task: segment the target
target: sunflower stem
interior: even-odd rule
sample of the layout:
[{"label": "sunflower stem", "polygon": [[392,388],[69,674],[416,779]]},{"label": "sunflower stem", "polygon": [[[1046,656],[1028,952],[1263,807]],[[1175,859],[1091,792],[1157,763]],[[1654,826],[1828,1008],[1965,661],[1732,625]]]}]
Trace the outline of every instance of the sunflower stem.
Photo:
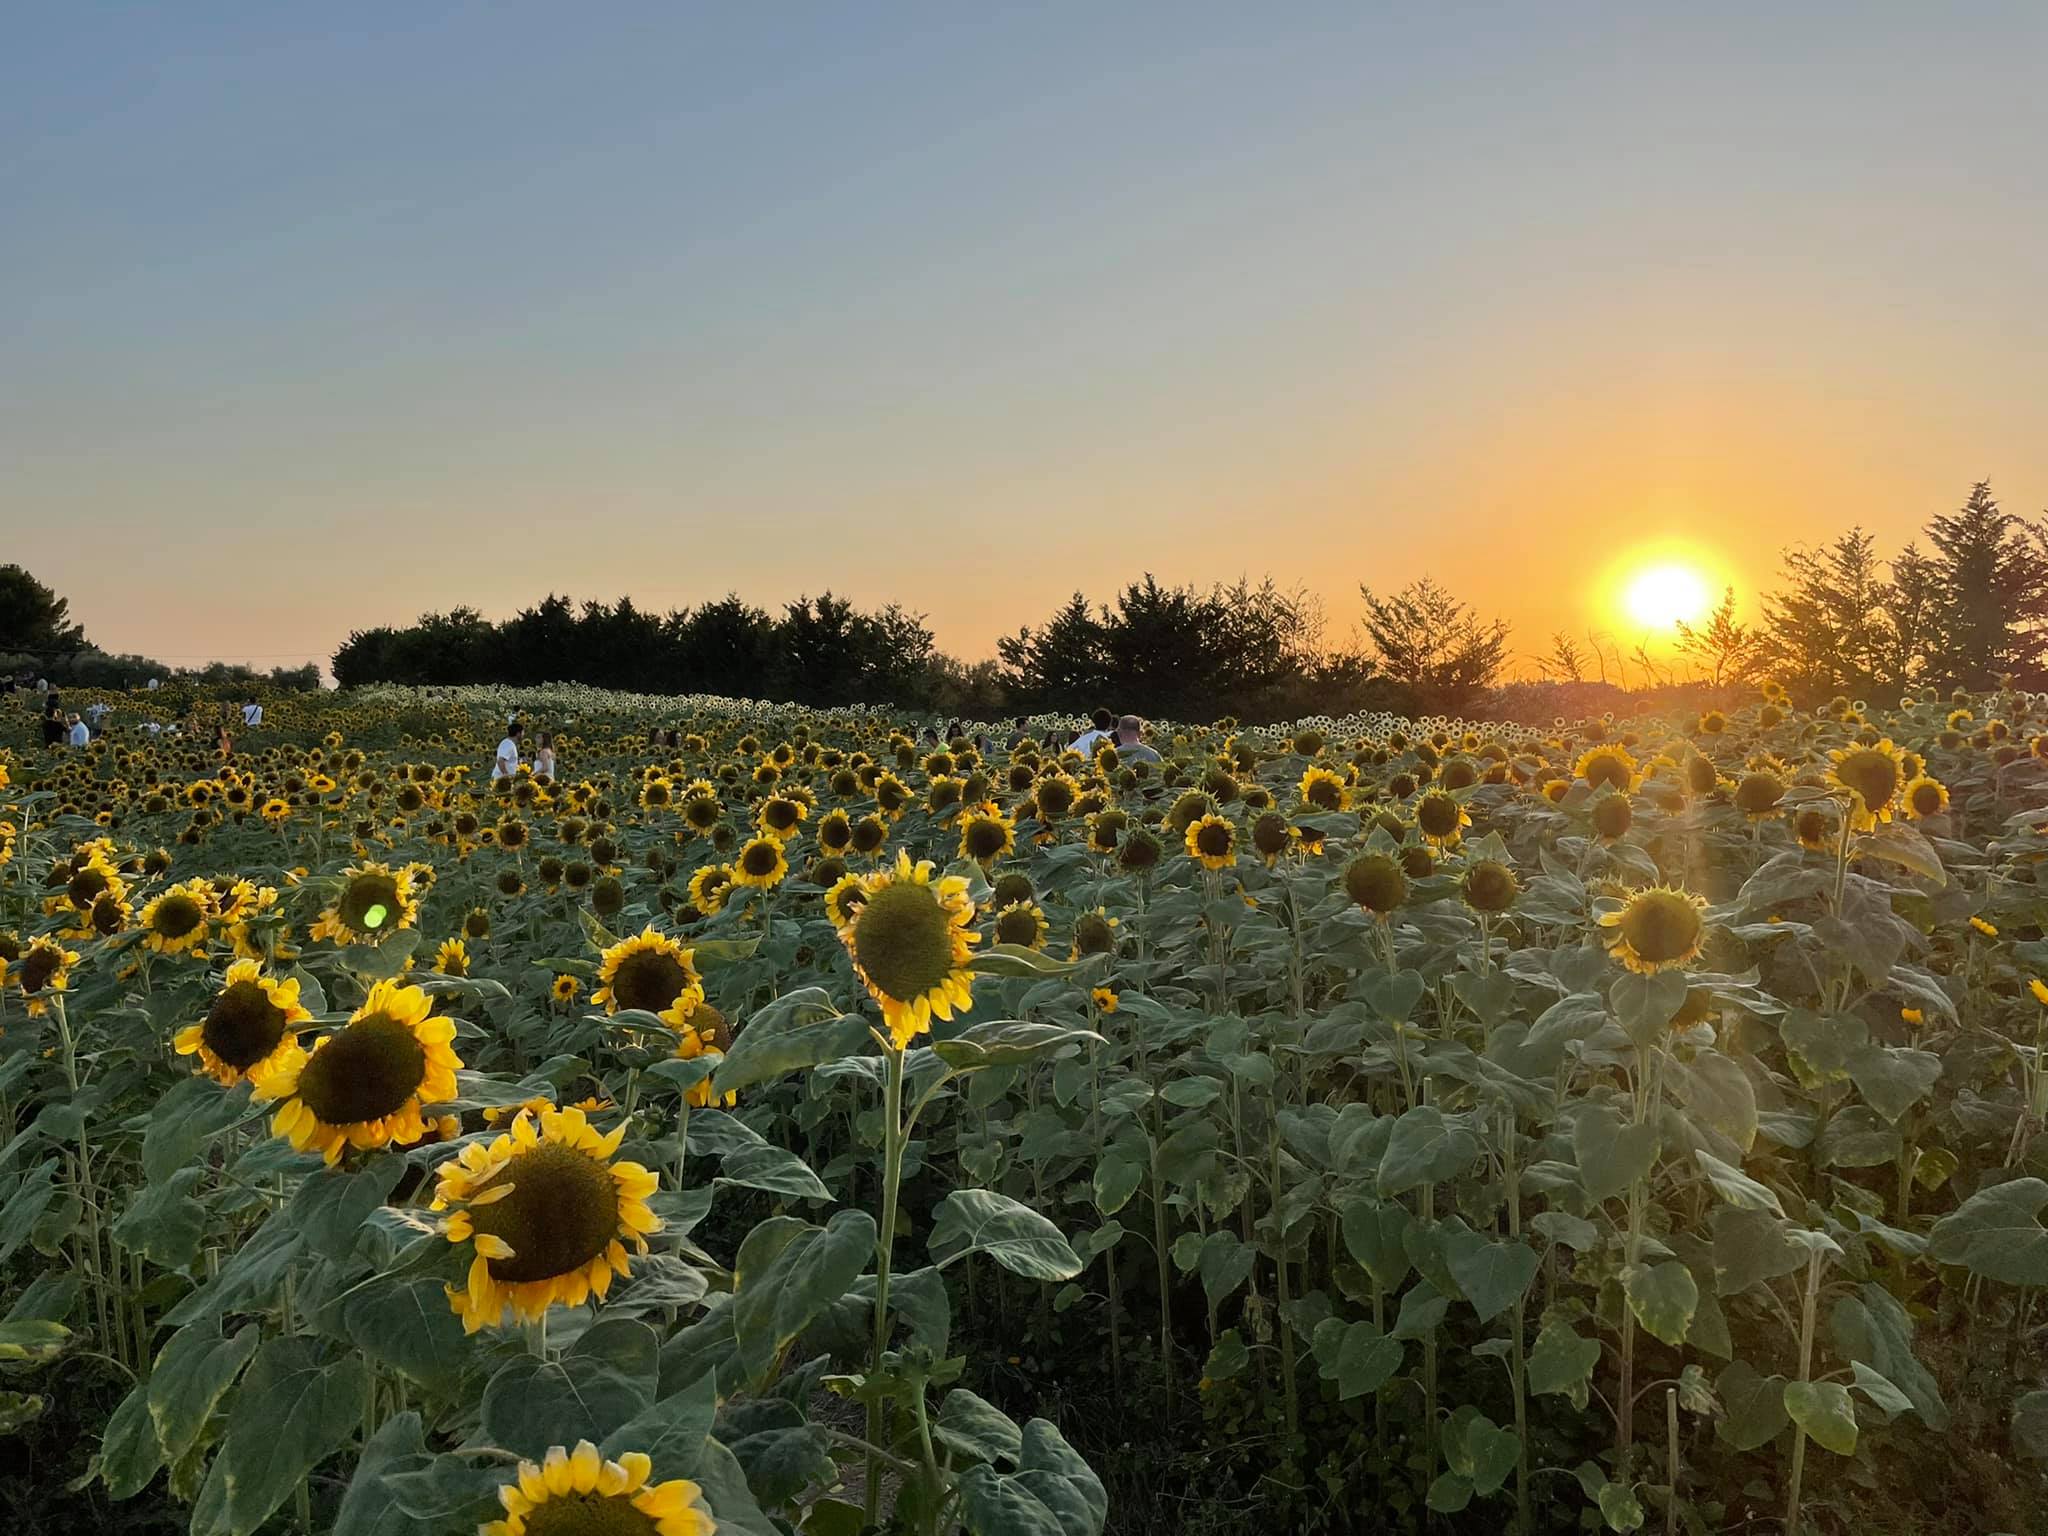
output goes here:
[{"label": "sunflower stem", "polygon": [[[884,1165],[881,1220],[877,1245],[877,1273],[871,1370],[879,1372],[889,1339],[889,1290],[905,1135],[903,1122],[904,1052],[891,1040],[884,1053],[887,1067],[884,1114]],[[876,1524],[880,1511],[881,1465],[871,1451],[868,1461],[865,1494],[865,1518],[868,1525]],[[868,1401],[866,1438],[872,1445],[880,1442],[883,1431],[883,1404],[872,1395]]]}]

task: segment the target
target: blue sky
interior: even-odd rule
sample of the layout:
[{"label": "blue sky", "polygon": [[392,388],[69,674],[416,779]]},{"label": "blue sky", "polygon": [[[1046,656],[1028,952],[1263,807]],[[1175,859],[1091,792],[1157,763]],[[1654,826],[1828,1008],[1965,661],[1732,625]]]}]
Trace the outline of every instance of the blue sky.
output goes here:
[{"label": "blue sky", "polygon": [[2048,10],[2037,6],[1530,6],[786,7],[225,4],[176,7],[46,7],[14,16],[0,74],[0,553],[64,589],[101,643],[175,658],[324,656],[349,628],[464,602],[502,613],[551,588],[671,607],[737,590],[762,603],[824,588],[928,611],[944,645],[973,656],[1078,586],[1100,594],[1148,568],[1176,581],[1268,573],[1322,593],[1340,633],[1357,613],[1357,584],[1396,585],[1426,570],[1516,623],[1521,642],[1609,621],[1611,570],[1666,547],[1747,593],[1770,581],[1781,547],[1860,520],[1894,543],[1985,475],[2017,511],[2048,504],[2047,104]]}]

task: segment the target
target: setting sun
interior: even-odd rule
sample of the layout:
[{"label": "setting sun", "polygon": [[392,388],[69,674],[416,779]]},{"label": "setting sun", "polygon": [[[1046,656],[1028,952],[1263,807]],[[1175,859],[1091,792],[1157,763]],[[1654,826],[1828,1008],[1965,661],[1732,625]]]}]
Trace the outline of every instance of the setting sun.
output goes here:
[{"label": "setting sun", "polygon": [[1624,605],[1630,618],[1646,628],[1669,629],[1682,622],[1693,622],[1704,616],[1710,604],[1708,585],[1696,571],[1684,565],[1661,564],[1646,568],[1629,580],[1624,597]]}]

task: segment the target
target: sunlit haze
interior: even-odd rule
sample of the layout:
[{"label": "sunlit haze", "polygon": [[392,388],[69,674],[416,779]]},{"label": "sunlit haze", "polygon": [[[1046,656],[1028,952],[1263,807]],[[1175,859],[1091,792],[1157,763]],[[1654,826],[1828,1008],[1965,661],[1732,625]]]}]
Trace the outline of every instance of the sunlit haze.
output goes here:
[{"label": "sunlit haze", "polygon": [[2048,501],[2048,311],[2040,286],[2048,234],[2048,9],[2037,5],[1720,7],[487,7],[35,7],[15,13],[0,66],[0,550],[61,590],[101,646],[184,660],[324,661],[348,630],[467,603],[499,617],[551,590],[665,609],[737,592],[764,606],[823,589],[927,612],[943,649],[974,658],[1078,588],[1103,599],[1147,569],[1172,582],[1270,575],[1321,594],[1336,637],[1357,619],[1359,582],[1384,591],[1426,573],[1513,626],[1518,657],[1597,630],[1628,646],[1773,581],[1782,549],[1862,522],[1889,552],[1986,476],[2016,512]]}]

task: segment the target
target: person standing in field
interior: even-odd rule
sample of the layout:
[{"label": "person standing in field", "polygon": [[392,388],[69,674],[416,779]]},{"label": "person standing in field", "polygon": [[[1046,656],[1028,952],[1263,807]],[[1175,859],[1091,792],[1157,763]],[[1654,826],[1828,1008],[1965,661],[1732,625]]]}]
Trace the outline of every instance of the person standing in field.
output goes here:
[{"label": "person standing in field", "polygon": [[1143,743],[1144,723],[1138,716],[1128,714],[1121,717],[1108,741],[1117,749],[1119,763],[1144,762],[1158,764],[1162,759],[1159,753]]},{"label": "person standing in field", "polygon": [[59,695],[55,693],[44,694],[41,730],[43,743],[46,748],[53,748],[64,744],[67,732]]},{"label": "person standing in field", "polygon": [[507,727],[506,735],[499,743],[493,765],[491,776],[493,781],[515,778],[519,768],[519,743],[524,730],[523,725],[515,719]]},{"label": "person standing in field", "polygon": [[1071,745],[1086,761],[1091,759],[1097,745],[1113,738],[1115,717],[1105,708],[1098,708],[1093,712],[1090,728],[1077,735]]},{"label": "person standing in field", "polygon": [[242,706],[241,712],[244,725],[250,728],[262,727],[264,713],[262,704],[254,697],[249,697]]},{"label": "person standing in field", "polygon": [[533,772],[536,777],[544,776],[552,779],[556,773],[556,758],[552,733],[547,731],[539,733],[537,749],[533,761]]},{"label": "person standing in field", "polygon": [[66,740],[74,748],[88,745],[91,738],[90,730],[78,713],[69,714],[67,722],[68,728]]}]

